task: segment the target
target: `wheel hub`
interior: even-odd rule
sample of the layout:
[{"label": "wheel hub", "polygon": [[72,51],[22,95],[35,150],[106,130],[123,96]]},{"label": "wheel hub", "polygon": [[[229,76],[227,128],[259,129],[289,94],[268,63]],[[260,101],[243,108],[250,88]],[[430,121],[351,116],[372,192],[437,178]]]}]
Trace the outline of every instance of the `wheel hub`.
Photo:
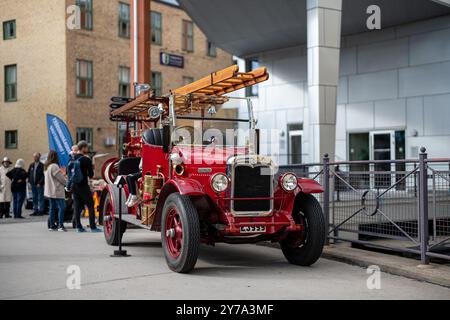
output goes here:
[{"label": "wheel hub", "polygon": [[179,257],[181,253],[182,249],[183,237],[183,231],[180,214],[178,212],[174,207],[169,212],[166,219],[165,230],[167,249],[171,256],[175,259]]}]

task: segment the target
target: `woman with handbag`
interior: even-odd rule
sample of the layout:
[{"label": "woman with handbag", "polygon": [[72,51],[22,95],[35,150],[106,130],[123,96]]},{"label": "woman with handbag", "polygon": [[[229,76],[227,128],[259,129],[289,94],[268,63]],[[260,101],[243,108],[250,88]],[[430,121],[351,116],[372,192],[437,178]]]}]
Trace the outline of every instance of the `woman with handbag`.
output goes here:
[{"label": "woman with handbag", "polygon": [[[61,232],[65,232],[64,224],[65,200],[65,187],[67,182],[66,178],[60,169],[58,156],[56,152],[52,150],[48,155],[48,158],[44,166],[45,173],[44,174],[45,179],[44,188],[44,195],[49,201],[50,206],[49,211],[49,230],[53,231],[57,230]],[[57,228],[55,228],[56,220],[56,210],[58,210],[57,221]]]}]

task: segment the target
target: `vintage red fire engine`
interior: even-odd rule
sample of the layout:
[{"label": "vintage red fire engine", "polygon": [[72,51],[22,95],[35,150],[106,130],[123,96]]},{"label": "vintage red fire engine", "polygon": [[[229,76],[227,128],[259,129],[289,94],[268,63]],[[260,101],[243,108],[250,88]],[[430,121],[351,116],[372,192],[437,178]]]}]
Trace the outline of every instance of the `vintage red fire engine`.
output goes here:
[{"label": "vintage red fire engine", "polygon": [[[165,97],[155,97],[150,91],[142,94],[137,98],[112,110],[110,119],[127,125],[128,138],[125,144],[125,157],[112,159],[105,164],[103,175],[108,184],[103,191],[100,203],[104,224],[104,234],[108,244],[117,245],[129,223],[153,231],[161,232],[162,245],[166,261],[170,269],[176,272],[187,273],[193,269],[197,260],[201,243],[212,246],[216,243],[241,244],[264,241],[279,242],[285,257],[292,264],[308,266],[316,262],[322,253],[325,237],[325,225],[322,210],[313,194],[323,192],[323,188],[315,181],[298,177],[294,173],[277,174],[276,165],[270,158],[258,155],[260,141],[250,99],[229,97],[234,91],[266,81],[270,77],[264,67],[248,73],[240,73],[237,66],[232,66],[172,92]],[[130,188],[127,184],[122,190],[113,183],[117,177],[126,177],[133,174],[141,177],[136,181],[138,202],[130,207],[124,202],[129,198]],[[118,210],[123,212],[119,233]]]}]

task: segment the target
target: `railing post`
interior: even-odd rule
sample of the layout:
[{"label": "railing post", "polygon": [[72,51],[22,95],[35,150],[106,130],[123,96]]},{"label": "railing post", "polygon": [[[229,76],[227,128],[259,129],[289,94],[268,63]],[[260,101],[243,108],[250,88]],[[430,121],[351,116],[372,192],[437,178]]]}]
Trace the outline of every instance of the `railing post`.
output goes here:
[{"label": "railing post", "polygon": [[330,178],[329,163],[330,159],[328,154],[325,154],[323,160],[323,185],[324,189],[323,198],[323,208],[325,223],[326,236],[326,240],[325,244],[329,246],[329,239],[328,235],[329,233],[330,211]]},{"label": "railing post", "polygon": [[427,161],[427,155],[426,150],[423,146],[420,150],[421,152],[419,156],[419,222],[420,242],[421,260],[421,264],[425,265],[429,263],[429,257],[427,257],[427,253],[429,241],[428,214],[428,169],[426,159]]}]

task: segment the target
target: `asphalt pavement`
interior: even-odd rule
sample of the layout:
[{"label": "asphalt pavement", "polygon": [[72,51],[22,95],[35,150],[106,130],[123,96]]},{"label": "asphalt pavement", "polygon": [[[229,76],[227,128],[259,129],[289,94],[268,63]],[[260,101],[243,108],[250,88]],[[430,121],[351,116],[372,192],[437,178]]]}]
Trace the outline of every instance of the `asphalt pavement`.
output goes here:
[{"label": "asphalt pavement", "polygon": [[[257,299],[450,299],[450,289],[443,287],[384,273],[380,274],[379,289],[369,289],[366,282],[371,275],[363,268],[321,258],[314,266],[306,268],[289,265],[279,249],[252,245],[230,245],[220,244],[215,247],[202,246],[200,257],[195,270],[189,274],[175,274],[168,269],[164,260],[159,234],[139,229],[128,230],[124,237],[125,248],[132,256],[125,258],[110,258],[114,248],[107,245],[102,234],[85,233],[80,235],[70,228],[67,233],[49,232],[43,219],[39,221],[28,219],[19,223],[0,223],[0,299],[187,299],[236,299],[240,300]],[[75,283],[70,273],[79,268],[81,289],[67,289]]]}]

